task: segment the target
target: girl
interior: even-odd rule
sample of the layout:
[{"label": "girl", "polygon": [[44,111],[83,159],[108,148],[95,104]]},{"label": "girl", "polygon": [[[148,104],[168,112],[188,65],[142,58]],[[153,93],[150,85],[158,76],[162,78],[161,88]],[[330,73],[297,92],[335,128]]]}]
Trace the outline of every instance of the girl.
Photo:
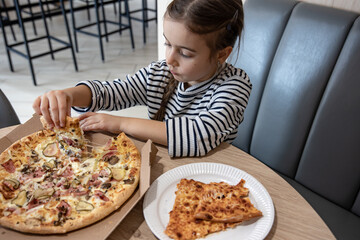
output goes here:
[{"label": "girl", "polygon": [[[243,9],[241,0],[173,0],[169,5],[164,16],[164,32],[166,51],[166,60],[155,62],[140,70],[132,77],[128,76],[125,80],[117,79],[111,82],[89,81],[82,81],[75,87],[62,90],[52,91],[38,97],[34,102],[33,107],[36,113],[44,116],[47,122],[53,126],[64,126],[66,115],[70,115],[71,105],[75,110],[88,113],[80,115],[80,125],[84,131],[108,131],[114,133],[124,132],[137,138],[145,140],[150,139],[155,142],[167,146],[169,155],[173,157],[190,156],[200,156],[204,155],[224,141],[231,143],[236,136],[238,125],[241,123],[251,90],[251,84],[245,72],[225,62],[232,50],[237,38],[241,36],[243,25]],[[147,105],[149,119],[139,119],[115,116],[107,114],[93,113],[99,110],[118,110],[137,105]]]}]

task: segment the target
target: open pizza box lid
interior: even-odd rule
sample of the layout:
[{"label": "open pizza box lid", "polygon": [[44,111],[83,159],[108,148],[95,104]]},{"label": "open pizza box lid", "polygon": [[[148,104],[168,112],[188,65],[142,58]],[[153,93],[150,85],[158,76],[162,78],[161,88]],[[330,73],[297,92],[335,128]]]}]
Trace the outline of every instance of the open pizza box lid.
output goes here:
[{"label": "open pizza box lid", "polygon": [[[73,239],[80,240],[84,239],[88,240],[99,239],[106,239],[132,209],[143,196],[150,186],[150,168],[151,160],[156,157],[157,149],[149,139],[146,143],[132,139],[137,148],[141,150],[141,168],[139,186],[133,194],[121,207],[105,218],[89,226],[65,234],[49,235],[27,234],[8,229],[0,226],[0,233],[1,239],[13,240],[30,239]],[[35,115],[25,123],[20,125],[4,137],[0,139],[0,153],[2,152],[14,142],[21,138],[39,130],[43,129],[40,119],[38,115]],[[90,133],[85,135],[92,142],[101,144],[105,143],[111,136],[101,133]]]}]

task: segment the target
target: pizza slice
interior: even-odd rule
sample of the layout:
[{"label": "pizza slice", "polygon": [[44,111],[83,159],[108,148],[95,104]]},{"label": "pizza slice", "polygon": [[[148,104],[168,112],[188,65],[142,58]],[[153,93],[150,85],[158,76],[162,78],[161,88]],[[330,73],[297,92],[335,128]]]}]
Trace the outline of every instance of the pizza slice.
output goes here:
[{"label": "pizza slice", "polygon": [[250,190],[244,187],[245,181],[242,179],[237,185],[233,186],[223,182],[217,183],[214,182],[207,184],[191,179],[181,179],[180,183],[177,184],[177,188],[175,202],[172,210],[170,213],[170,219],[165,231],[165,234],[174,239],[182,239],[180,240],[201,238],[211,233],[222,231],[236,226],[247,220],[258,217],[262,215],[261,211],[255,208],[248,197]]},{"label": "pizza slice", "polygon": [[[74,118],[67,116],[66,123],[65,127],[59,128],[52,128],[51,130],[56,133],[56,138],[58,143],[49,143],[44,150],[44,154],[49,157],[50,157],[57,153],[57,149],[64,153],[70,157],[80,157],[88,153],[87,145],[87,141],[82,130],[79,125],[79,118]],[[43,116],[40,119],[45,129],[50,130],[50,127]]]},{"label": "pizza slice", "polygon": [[204,237],[208,234],[221,231],[226,229],[235,227],[238,223],[215,222],[199,219],[197,219],[194,217],[196,209],[201,202],[201,200],[205,194],[206,184],[192,179],[182,179],[177,186],[176,196],[173,208],[170,214],[170,219],[165,231],[165,234],[172,238],[181,240],[186,239],[195,239]]},{"label": "pizza slice", "polygon": [[206,184],[200,201],[197,207],[194,212],[194,217],[197,219],[210,220],[208,221],[231,223],[244,221],[261,216],[262,216],[262,212],[255,208],[248,197],[249,191],[248,189],[244,187],[245,182],[246,181],[242,179],[237,185],[233,186],[223,182],[219,183],[214,183]]}]

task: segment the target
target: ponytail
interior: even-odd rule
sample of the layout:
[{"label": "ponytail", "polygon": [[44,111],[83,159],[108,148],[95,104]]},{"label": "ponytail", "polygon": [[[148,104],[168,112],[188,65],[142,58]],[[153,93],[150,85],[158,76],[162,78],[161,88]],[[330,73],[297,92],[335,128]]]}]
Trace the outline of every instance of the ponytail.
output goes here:
[{"label": "ponytail", "polygon": [[155,115],[154,118],[154,120],[162,121],[164,120],[166,107],[174,91],[178,85],[178,81],[176,81],[174,77],[171,77],[167,86],[165,87],[163,96],[161,104],[159,109]]}]

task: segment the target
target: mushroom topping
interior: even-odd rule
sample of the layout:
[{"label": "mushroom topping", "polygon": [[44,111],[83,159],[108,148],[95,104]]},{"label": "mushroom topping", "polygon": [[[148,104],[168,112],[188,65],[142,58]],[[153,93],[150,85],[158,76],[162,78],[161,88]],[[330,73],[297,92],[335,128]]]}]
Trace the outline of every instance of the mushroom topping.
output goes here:
[{"label": "mushroom topping", "polygon": [[46,162],[43,164],[43,167],[46,169],[51,169],[56,167],[56,162],[53,160],[50,161]]},{"label": "mushroom topping", "polygon": [[31,153],[30,158],[32,158],[34,162],[38,162],[39,161],[38,154],[35,150],[32,150]]},{"label": "mushroom topping", "polygon": [[126,179],[123,180],[124,184],[133,184],[135,182],[135,178],[133,176],[132,178]]},{"label": "mushroom topping", "polygon": [[114,164],[118,163],[119,159],[117,156],[114,155],[110,157],[105,160],[108,161],[110,165],[116,165]]},{"label": "mushroom topping", "polygon": [[103,183],[101,186],[102,189],[109,189],[111,187],[111,183],[109,182],[105,182],[107,183]]},{"label": "mushroom topping", "polygon": [[79,211],[90,211],[94,209],[94,206],[92,204],[85,201],[79,201],[77,205],[76,206],[76,210]]}]

